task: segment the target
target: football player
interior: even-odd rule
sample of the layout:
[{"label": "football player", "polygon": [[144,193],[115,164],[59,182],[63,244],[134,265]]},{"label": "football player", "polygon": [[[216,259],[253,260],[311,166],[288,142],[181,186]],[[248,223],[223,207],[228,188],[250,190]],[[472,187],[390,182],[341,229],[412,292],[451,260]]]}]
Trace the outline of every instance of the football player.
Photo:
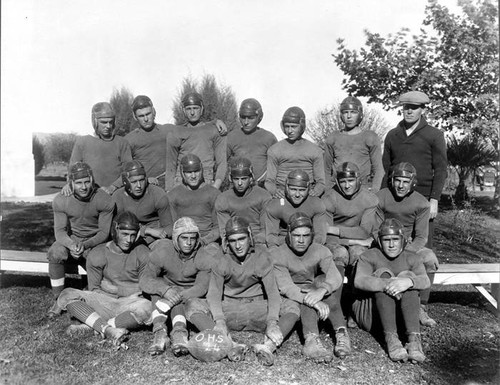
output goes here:
[{"label": "football player", "polygon": [[188,332],[186,322],[186,301],[192,298],[205,297],[208,288],[212,258],[205,248],[201,247],[199,230],[194,220],[188,217],[181,217],[174,223],[172,240],[161,240],[155,244],[151,253],[146,271],[140,282],[141,289],[152,296],[155,308],[153,312],[153,323],[154,341],[148,350],[151,355],[161,354],[166,348],[169,342],[167,335],[166,321],[170,316],[172,327],[172,331],[170,335],[172,352],[177,356],[187,354]]},{"label": "football player", "polygon": [[284,243],[287,232],[288,222],[291,215],[299,211],[306,213],[312,219],[315,231],[314,238],[314,242],[321,244],[325,244],[327,223],[326,210],[324,204],[320,198],[315,196],[310,195],[311,188],[309,176],[304,170],[293,170],[288,173],[285,185],[285,194],[284,198],[274,198],[266,205],[266,239],[268,247],[279,246]]},{"label": "football player", "polygon": [[217,197],[215,204],[220,232],[223,238],[226,223],[231,217],[240,216],[248,220],[251,228],[255,244],[265,244],[265,221],[266,213],[265,208],[271,197],[267,191],[260,187],[254,185],[254,176],[252,164],[247,158],[236,158],[231,161],[229,178],[233,188],[224,192]]},{"label": "football player", "polygon": [[289,172],[295,169],[300,169],[305,171],[308,175],[311,181],[310,196],[321,196],[325,188],[325,178],[323,154],[321,148],[303,137],[306,125],[306,120],[304,111],[298,107],[289,107],[284,114],[281,123],[282,130],[287,137],[270,147],[268,151],[267,166],[267,174],[265,186],[274,198],[285,198],[285,185]]},{"label": "football player", "polygon": [[[361,255],[357,266],[354,284],[356,288],[368,293],[368,297],[362,298],[354,303],[354,310],[358,324],[368,331],[376,331],[376,321],[380,321],[384,335],[389,357],[394,361],[405,361],[409,359],[414,362],[421,362],[426,359],[422,349],[419,320],[419,292],[429,287],[430,283],[421,260],[418,255],[408,249],[403,225],[396,219],[390,218],[383,222],[378,232],[378,238],[379,248],[372,248]],[[396,314],[398,309],[401,312],[407,337],[407,343],[404,348],[398,336],[397,318]],[[377,320],[373,319],[373,307],[368,304],[372,302],[378,315]]]},{"label": "football player", "polygon": [[[434,275],[438,268],[439,263],[435,253],[431,249],[426,247],[428,240],[430,205],[429,201],[415,189],[417,182],[417,173],[415,168],[411,163],[403,162],[394,166],[389,177],[389,182],[390,188],[384,188],[377,193],[379,200],[377,211],[377,215],[380,223],[385,219],[390,218],[394,218],[403,224],[403,230],[408,243],[407,249],[417,253],[422,259],[428,275],[431,285],[434,280]],[[428,315],[427,306],[430,294],[430,287],[420,291],[420,299],[421,303],[419,315],[421,324],[428,327],[436,327],[436,321]]]},{"label": "football player", "polygon": [[[112,233],[112,241],[98,246],[89,253],[87,260],[88,290],[79,290],[71,288],[64,289],[58,299],[58,304],[61,309],[66,310],[74,317],[106,338],[111,340],[115,346],[119,346],[126,338],[129,331],[151,323],[152,306],[150,301],[142,297],[139,282],[145,270],[150,250],[144,245],[137,245],[136,241],[139,230],[139,222],[135,215],[127,211],[118,215],[113,222]],[[68,334],[80,329],[79,325],[71,325],[68,330]]]},{"label": "football player", "polygon": [[314,232],[312,220],[308,215],[302,212],[298,212],[289,217],[286,243],[273,250],[272,256],[275,272],[280,293],[300,306],[300,314],[305,344],[302,351],[305,356],[318,362],[330,362],[333,356],[332,352],[326,349],[322,343],[319,334],[318,321],[328,319],[335,331],[336,344],[334,350],[335,355],[342,358],[351,352],[350,339],[345,326],[339,300],[333,293],[340,288],[342,282],[341,277],[334,263],[332,255],[328,248],[313,242]]},{"label": "football player", "polygon": [[145,169],[141,162],[134,160],[125,164],[122,174],[123,187],[119,188],[112,196],[113,201],[115,202],[118,214],[125,211],[133,212],[138,218],[141,225],[139,236],[148,245],[158,239],[170,238],[172,235],[172,221],[170,209],[166,193],[161,187],[149,184]]},{"label": "football player", "polygon": [[92,170],[88,164],[80,162],[71,165],[68,176],[71,195],[66,196],[61,193],[56,196],[53,201],[55,242],[51,246],[47,254],[49,265],[49,274],[53,297],[55,302],[48,313],[49,317],[59,315],[61,310],[57,303],[57,299],[65,287],[65,263],[74,262],[85,266],[87,256],[92,249],[108,240],[115,206],[110,196],[96,186]]}]

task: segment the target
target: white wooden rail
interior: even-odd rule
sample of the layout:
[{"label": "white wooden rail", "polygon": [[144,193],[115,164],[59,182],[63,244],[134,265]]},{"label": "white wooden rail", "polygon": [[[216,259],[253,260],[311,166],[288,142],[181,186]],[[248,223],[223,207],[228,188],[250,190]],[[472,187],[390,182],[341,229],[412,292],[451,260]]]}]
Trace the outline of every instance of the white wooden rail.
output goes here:
[{"label": "white wooden rail", "polygon": [[[435,275],[434,285],[455,285],[468,284],[472,285],[498,310],[498,305],[500,286],[500,263],[486,263],[482,264],[441,264]],[[48,262],[45,252],[14,251],[12,250],[0,250],[0,273],[7,271],[12,271],[32,273],[48,274]],[[76,274],[85,275],[86,273],[82,267],[75,264],[67,267],[66,272],[71,274]],[[486,285],[491,285],[491,294],[487,289]]]}]

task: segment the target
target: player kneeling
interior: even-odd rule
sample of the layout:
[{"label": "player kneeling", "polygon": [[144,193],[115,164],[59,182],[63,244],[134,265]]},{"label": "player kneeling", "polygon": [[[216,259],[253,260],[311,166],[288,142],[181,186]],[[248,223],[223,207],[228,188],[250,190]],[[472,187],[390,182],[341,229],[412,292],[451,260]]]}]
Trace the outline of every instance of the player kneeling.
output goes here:
[{"label": "player kneeling", "polygon": [[[371,294],[355,301],[353,308],[358,324],[368,331],[377,331],[376,321],[380,321],[384,334],[389,356],[393,361],[402,361],[423,362],[425,358],[421,344],[419,317],[420,302],[419,293],[431,285],[421,258],[415,253],[406,249],[406,241],[402,224],[398,220],[391,218],[383,222],[378,233],[378,240],[380,248],[371,249],[362,254],[358,262],[354,283],[355,287]],[[401,310],[407,337],[407,343],[404,348],[397,333],[396,313],[399,308]],[[380,318],[373,319],[371,302],[373,302]]]},{"label": "player kneeling", "polygon": [[[272,365],[274,361],[274,353],[277,347],[282,343],[284,338],[293,328],[299,317],[299,307],[287,306],[287,302],[281,305],[281,315],[279,319],[281,298],[277,286],[270,255],[264,246],[253,244],[252,235],[249,224],[244,218],[236,216],[226,222],[223,250],[216,258],[216,264],[213,266],[211,280],[207,297],[208,303],[204,310],[200,307],[198,311],[191,314],[188,320],[200,330],[214,329],[228,335],[229,331],[253,331],[265,333],[264,343],[252,346],[259,360],[265,365]],[[229,356],[229,360],[240,360],[246,350],[244,345],[236,344]]]},{"label": "player kneeling", "polygon": [[[141,297],[141,291],[139,287],[139,280],[145,269],[149,253],[149,249],[144,245],[135,245],[139,230],[139,222],[136,216],[128,211],[116,216],[112,228],[112,241],[98,246],[89,253],[86,266],[88,277],[88,290],[79,290],[71,288],[64,289],[58,298],[57,303],[60,308],[67,311],[74,317],[99,333],[105,338],[110,339],[118,348],[126,338],[129,330],[138,328],[142,325],[151,324],[151,318],[152,306],[150,301]],[[68,334],[81,329],[81,325],[72,325],[67,329]]]}]

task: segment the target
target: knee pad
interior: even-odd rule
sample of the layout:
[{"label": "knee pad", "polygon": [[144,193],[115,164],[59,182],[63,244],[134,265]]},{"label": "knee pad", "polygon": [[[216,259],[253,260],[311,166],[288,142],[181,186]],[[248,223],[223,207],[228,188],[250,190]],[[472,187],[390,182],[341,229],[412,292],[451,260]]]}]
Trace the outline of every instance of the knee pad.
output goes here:
[{"label": "knee pad", "polygon": [[152,323],[152,310],[153,310],[151,302],[145,299],[141,299],[135,303],[134,309],[130,311],[138,324],[143,324],[148,325]]},{"label": "knee pad", "polygon": [[352,245],[354,246],[349,246],[349,265],[355,265],[357,262],[359,258],[368,248],[364,246],[358,245]]},{"label": "knee pad", "polygon": [[439,266],[439,263],[436,254],[430,249],[425,247],[423,248],[417,252],[417,255],[421,257],[427,273],[433,273],[437,271]]},{"label": "knee pad", "polygon": [[210,315],[210,310],[206,301],[206,300],[199,298],[190,298],[185,301],[184,308],[185,316],[188,321],[194,314],[201,313],[208,315]]},{"label": "knee pad", "polygon": [[411,271],[406,270],[401,272],[396,276],[399,278],[410,278],[412,279],[417,277],[416,274]]},{"label": "knee pad", "polygon": [[286,314],[291,314],[289,313],[296,315],[298,319],[300,316],[300,305],[298,302],[288,299],[283,299],[280,308],[280,316],[282,316]]},{"label": "knee pad", "polygon": [[81,300],[82,298],[81,294],[82,292],[81,290],[72,288],[65,288],[61,293],[58,298],[57,300],[58,306],[64,310],[66,310],[66,306],[70,303]]},{"label": "knee pad", "polygon": [[344,267],[348,265],[349,263],[349,253],[347,249],[343,246],[338,244],[328,244],[327,242],[326,246],[331,252],[333,256],[333,258],[335,265],[344,266]]},{"label": "knee pad", "polygon": [[50,264],[51,263],[64,263],[68,258],[69,251],[66,247],[61,244],[57,242],[54,242],[49,249],[47,253],[47,258]]}]

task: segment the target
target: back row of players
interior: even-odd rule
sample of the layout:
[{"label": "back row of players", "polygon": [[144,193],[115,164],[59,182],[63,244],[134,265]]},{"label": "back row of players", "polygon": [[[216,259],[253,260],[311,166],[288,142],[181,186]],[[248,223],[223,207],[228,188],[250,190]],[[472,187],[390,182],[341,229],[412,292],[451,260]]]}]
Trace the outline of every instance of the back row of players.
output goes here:
[{"label": "back row of players", "polygon": [[[222,122],[198,125],[203,106],[197,93],[183,98],[188,123],[183,127],[173,126],[155,142],[143,142],[142,160],[156,160],[146,166],[137,159],[124,162],[120,178],[97,179],[113,152],[103,147],[97,150],[90,141],[113,142],[114,121],[109,104],[94,105],[92,117],[97,136],[76,142],[72,159],[93,155],[71,164],[68,186],[53,200],[56,241],[48,252],[50,277],[56,302],[49,312],[56,315],[65,310],[119,345],[129,331],[143,324],[153,323],[154,340],[149,353],[158,355],[168,344],[166,321],[170,317],[172,348],[175,355],[187,353],[188,335],[186,319],[199,330],[216,329],[228,335],[228,330],[252,330],[265,332],[265,341],[253,348],[265,364],[273,364],[273,353],[300,318],[305,339],[303,354],[316,360],[329,361],[333,356],[319,340],[318,319],[329,319],[335,331],[335,356],[344,357],[351,352],[350,341],[340,303],[343,277],[358,264],[354,286],[375,294],[361,299],[351,297],[353,316],[360,326],[370,330],[376,325],[365,301],[375,301],[391,360],[421,361],[425,358],[420,343],[419,320],[428,327],[436,324],[424,311],[431,281],[438,264],[433,251],[425,248],[431,204],[415,190],[417,170],[408,162],[399,163],[391,170],[389,187],[375,194],[362,186],[373,173],[373,191],[381,182],[384,172],[377,174],[376,150],[361,151],[359,146],[343,144],[337,152],[350,154],[362,167],[351,161],[340,162],[336,154],[330,167],[334,187],[325,189],[324,162],[321,149],[304,139],[305,117],[299,108],[293,107],[286,111],[281,125],[288,138],[277,143],[273,135],[257,127],[263,112],[257,101],[250,99],[243,102],[240,111],[242,140],[237,141],[230,162],[229,179],[233,187],[222,193],[218,190],[226,173],[225,163],[218,160],[218,145],[225,140],[216,127],[224,129]],[[90,291],[64,289],[64,264],[70,257],[86,261]],[[134,100],[133,109],[141,128],[128,135],[136,134],[151,121],[154,129],[154,109],[148,97],[140,96]],[[343,120],[351,130],[357,129],[362,118],[362,106],[356,98],[346,98],[341,108]],[[401,304],[408,336],[405,349],[396,333],[395,306]],[[270,144],[256,137],[259,145],[249,150],[246,128],[250,133],[262,131],[274,138]],[[169,193],[154,184],[163,184],[160,163],[166,164],[165,183]],[[235,344],[234,358],[241,357],[245,345]],[[375,238],[381,248],[367,251]],[[240,153],[254,159],[260,171],[254,173],[252,161]],[[167,141],[166,157],[157,157]],[[88,163],[98,157],[100,162],[91,168]],[[141,292],[149,294],[153,304],[142,297]],[[256,185],[265,181],[266,190]],[[113,239],[107,243],[110,229]]]}]

